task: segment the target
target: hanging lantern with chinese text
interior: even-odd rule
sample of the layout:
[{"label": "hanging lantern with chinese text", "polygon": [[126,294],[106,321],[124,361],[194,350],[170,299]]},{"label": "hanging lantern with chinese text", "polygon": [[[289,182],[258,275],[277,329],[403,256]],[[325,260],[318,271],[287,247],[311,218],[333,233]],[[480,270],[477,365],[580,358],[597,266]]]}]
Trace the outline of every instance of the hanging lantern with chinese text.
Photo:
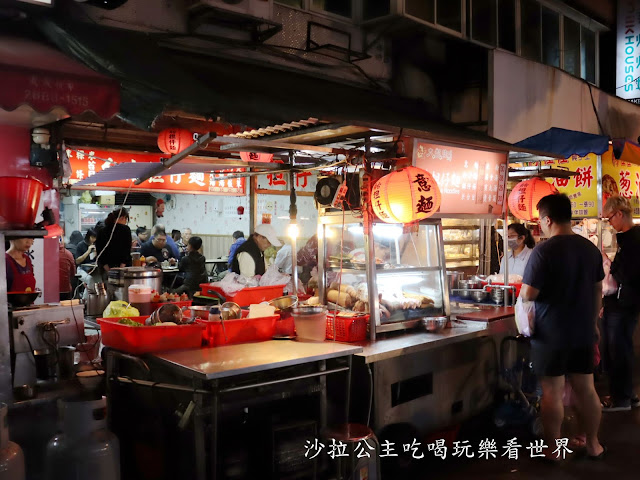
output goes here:
[{"label": "hanging lantern with chinese text", "polygon": [[535,221],[539,219],[539,212],[537,208],[538,202],[545,196],[559,193],[555,186],[539,178],[533,178],[521,182],[516,185],[510,194],[508,200],[508,205],[511,212],[517,219],[528,221]]},{"label": "hanging lantern with chinese text", "polygon": [[256,152],[240,152],[240,156],[243,161],[247,162],[251,162],[268,163],[272,161],[274,155],[272,154]]},{"label": "hanging lantern with chinese text", "polygon": [[433,215],[439,209],[441,202],[441,192],[433,176],[429,172],[416,167],[410,166],[392,172],[378,180],[373,186],[371,194],[371,203],[375,214],[383,221],[387,223],[408,223],[417,222]]},{"label": "hanging lantern with chinese text", "polygon": [[161,131],[158,136],[158,146],[161,151],[167,154],[176,154],[182,151],[189,146],[193,144],[194,140],[194,134],[188,130],[181,128],[170,128]]}]

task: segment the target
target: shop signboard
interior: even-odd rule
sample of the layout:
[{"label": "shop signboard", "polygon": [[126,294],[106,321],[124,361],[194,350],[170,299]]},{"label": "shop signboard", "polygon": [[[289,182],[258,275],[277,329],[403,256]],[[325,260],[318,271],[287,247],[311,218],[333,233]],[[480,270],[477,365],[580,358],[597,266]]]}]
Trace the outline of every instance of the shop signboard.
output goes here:
[{"label": "shop signboard", "polygon": [[[132,185],[131,190],[171,193],[180,193],[237,196],[244,196],[246,191],[246,180],[243,176],[234,178],[234,175],[246,169],[240,168],[222,170],[216,173],[208,173],[198,172],[152,177],[139,185]],[[94,149],[69,147],[66,152],[70,162],[72,172],[69,181],[73,189],[73,184],[115,164],[143,162],[152,163],[167,159],[161,154],[136,153]],[[127,190],[131,183],[130,179],[82,186],[82,190]]]},{"label": "shop signboard", "polygon": [[439,186],[442,196],[439,214],[486,214],[501,215],[505,203],[504,190],[507,177],[507,163],[506,154],[433,144],[423,140],[415,139],[413,153],[413,164],[431,173]]},{"label": "shop signboard", "polygon": [[640,217],[640,166],[635,164],[621,161],[615,158],[610,148],[610,150],[602,155],[602,182],[603,204],[611,195],[619,195],[628,199],[633,209],[633,217]]},{"label": "shop signboard", "polygon": [[575,218],[583,218],[587,217],[594,218],[598,217],[597,194],[597,155],[591,153],[583,157],[576,155],[566,159],[550,160],[543,162],[544,166],[549,166],[560,169],[567,169],[577,174],[568,178],[547,178],[545,180],[551,183],[557,188],[559,192],[567,195],[571,201],[572,209],[572,216]]},{"label": "shop signboard", "polygon": [[640,0],[618,0],[616,50],[616,95],[634,103],[640,103]]},{"label": "shop signboard", "polygon": [[[284,194],[289,195],[291,190],[290,183],[290,174],[287,172],[276,172],[257,176],[257,187],[256,192],[262,194]],[[315,192],[317,181],[317,176],[315,172],[307,171],[295,173],[295,189],[297,194],[304,196],[312,196]]]}]

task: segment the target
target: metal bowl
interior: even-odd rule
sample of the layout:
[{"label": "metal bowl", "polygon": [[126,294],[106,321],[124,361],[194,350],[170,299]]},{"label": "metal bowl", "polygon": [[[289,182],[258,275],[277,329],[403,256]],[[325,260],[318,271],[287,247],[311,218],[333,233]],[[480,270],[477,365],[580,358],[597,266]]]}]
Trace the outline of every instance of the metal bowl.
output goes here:
[{"label": "metal bowl", "polygon": [[232,302],[226,302],[221,304],[219,308],[220,309],[221,317],[223,316],[223,312],[229,312],[228,315],[225,313],[223,320],[232,319],[237,319],[242,318],[242,310],[240,306],[236,303]]},{"label": "metal bowl", "polygon": [[327,311],[327,306],[323,305],[300,305],[291,309],[294,315],[308,315],[319,314]]},{"label": "metal bowl", "polygon": [[444,316],[439,317],[423,317],[421,321],[423,325],[427,332],[434,333],[441,332],[439,331],[443,330],[448,322],[448,317]]},{"label": "metal bowl", "polygon": [[193,306],[188,307],[188,309],[190,313],[190,317],[192,318],[205,319],[205,320],[209,318],[209,314],[210,308],[209,306],[195,306],[191,305]]},{"label": "metal bowl", "polygon": [[476,302],[480,302],[484,301],[488,298],[489,294],[488,292],[481,290],[475,290],[471,292],[471,298]]},{"label": "metal bowl", "polygon": [[294,295],[288,295],[286,296],[278,297],[267,302],[274,307],[279,310],[284,310],[291,309],[297,307],[298,303],[298,297]]},{"label": "metal bowl", "polygon": [[7,295],[8,302],[14,307],[23,307],[31,305],[41,294],[41,290],[37,289],[33,291],[19,292],[8,292]]}]

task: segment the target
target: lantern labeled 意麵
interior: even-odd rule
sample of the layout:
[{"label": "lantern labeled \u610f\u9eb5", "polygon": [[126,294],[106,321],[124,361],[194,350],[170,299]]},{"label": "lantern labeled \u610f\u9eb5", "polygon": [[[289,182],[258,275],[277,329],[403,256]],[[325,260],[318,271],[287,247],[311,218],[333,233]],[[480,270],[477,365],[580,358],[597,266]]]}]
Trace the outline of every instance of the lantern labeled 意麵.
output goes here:
[{"label": "lantern labeled \u610f\u9eb5", "polygon": [[539,178],[533,178],[521,182],[515,186],[509,196],[508,201],[509,208],[513,216],[521,220],[534,221],[539,219],[539,212],[537,208],[538,202],[545,196],[559,193],[555,186]]},{"label": "lantern labeled \u610f\u9eb5", "polygon": [[158,146],[161,151],[167,154],[176,154],[182,151],[189,146],[193,144],[194,140],[194,134],[188,130],[181,128],[170,128],[161,131],[158,136]]},{"label": "lantern labeled \u610f\u9eb5", "polygon": [[429,172],[416,167],[410,166],[392,172],[381,178],[374,184],[371,194],[371,203],[375,214],[383,221],[387,223],[411,223],[426,219],[436,213],[441,203],[441,192],[433,176]]}]

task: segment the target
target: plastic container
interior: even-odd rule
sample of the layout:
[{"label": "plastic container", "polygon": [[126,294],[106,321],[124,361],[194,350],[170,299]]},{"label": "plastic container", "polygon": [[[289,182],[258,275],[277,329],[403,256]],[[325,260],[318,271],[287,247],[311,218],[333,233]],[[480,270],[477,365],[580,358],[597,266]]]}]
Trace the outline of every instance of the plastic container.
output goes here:
[{"label": "plastic container", "polygon": [[298,338],[323,341],[326,337],[327,313],[327,307],[323,305],[318,305],[314,306],[299,306],[291,310],[294,321]]},{"label": "plastic container", "polygon": [[326,327],[326,338],[333,341],[334,329],[334,322],[335,326],[336,341],[345,342],[360,342],[366,340],[367,331],[367,327],[369,319],[369,314],[355,316],[351,316],[340,315],[340,312],[331,311],[327,316]]},{"label": "plastic container", "polygon": [[257,287],[248,287],[238,291],[235,295],[227,296],[221,288],[208,283],[200,284],[203,296],[220,296],[225,298],[225,301],[234,302],[243,307],[274,299],[283,295],[285,285],[280,285]]},{"label": "plastic container", "polygon": [[224,329],[223,322],[216,320],[212,321],[196,319],[196,323],[207,327],[202,336],[209,346],[216,346],[245,343],[264,341],[271,340],[275,333],[276,323],[279,319],[279,315],[257,318],[247,318],[248,311],[243,309],[243,319],[224,320]]},{"label": "plastic container", "polygon": [[[127,352],[135,354],[201,347],[204,326],[200,324],[169,326],[149,326],[135,327],[117,323],[121,318],[98,318],[97,322],[101,325],[102,344]],[[129,320],[135,321],[143,325],[147,317],[128,317]]]},{"label": "plastic container", "polygon": [[30,229],[34,226],[37,214],[37,211],[44,186],[42,182],[34,178],[27,177],[0,176],[0,215],[6,223],[1,226],[4,229],[17,229],[21,228]]}]

